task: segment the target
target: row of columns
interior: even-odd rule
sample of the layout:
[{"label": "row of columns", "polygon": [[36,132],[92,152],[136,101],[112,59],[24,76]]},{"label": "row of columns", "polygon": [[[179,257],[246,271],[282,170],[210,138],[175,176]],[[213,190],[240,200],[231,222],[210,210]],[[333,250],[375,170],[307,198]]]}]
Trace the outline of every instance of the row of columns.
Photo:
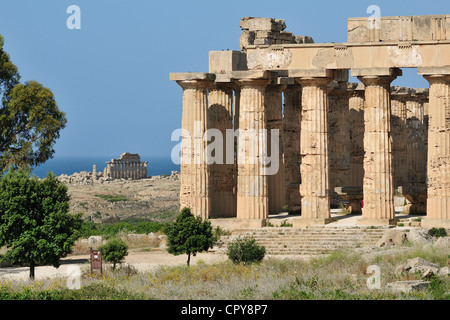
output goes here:
[{"label": "row of columns", "polygon": [[107,166],[105,169],[105,175],[114,179],[142,179],[147,177],[147,168],[148,162],[136,162],[116,161],[107,162]]},{"label": "row of columns", "polygon": [[[295,203],[301,197],[301,218],[297,225],[324,224],[330,221],[330,150],[328,132],[328,85],[333,79],[328,71],[325,76],[295,76],[295,84],[285,85],[272,85],[270,79],[239,79],[231,83],[215,83],[209,80],[195,80],[177,81],[183,89],[183,105],[182,128],[191,133],[197,130],[204,132],[211,127],[224,132],[228,129],[252,130],[269,129],[279,129],[283,157],[278,174],[268,176],[263,174],[265,166],[262,161],[250,162],[252,148],[259,148],[271,140],[257,135],[252,147],[247,142],[238,144],[234,165],[208,165],[205,161],[181,163],[181,184],[180,205],[192,208],[195,214],[207,219],[212,215],[220,217],[236,217],[240,219],[267,219],[270,210],[277,210],[286,203]],[[359,74],[358,78],[365,86],[364,96],[352,90],[353,96],[348,101],[348,108],[358,113],[364,107],[364,142],[359,157],[364,157],[362,168],[357,167],[357,161],[350,161],[348,167],[355,172],[360,172],[363,177],[364,211],[360,224],[392,224],[395,220],[392,150],[390,84],[399,75],[394,68],[386,75]],[[449,177],[450,135],[449,76],[425,75],[430,84],[428,164],[428,196],[427,209],[429,221],[438,219],[440,224],[449,222],[450,181]],[[200,157],[206,160],[208,139],[197,142],[202,148],[194,148],[195,139],[189,139],[191,144],[188,149],[182,147],[182,158],[189,152],[188,158]],[[281,107],[283,89],[285,96],[284,114]],[[245,159],[244,163],[235,162],[238,157]],[[194,123],[201,123],[202,128],[194,128]],[[363,134],[357,128],[355,134]]]}]

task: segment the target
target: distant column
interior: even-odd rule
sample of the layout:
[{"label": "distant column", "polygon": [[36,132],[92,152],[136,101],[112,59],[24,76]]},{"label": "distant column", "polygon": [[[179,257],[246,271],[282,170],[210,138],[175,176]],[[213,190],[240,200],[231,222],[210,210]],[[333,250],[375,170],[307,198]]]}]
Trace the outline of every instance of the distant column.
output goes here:
[{"label": "distant column", "polygon": [[[268,176],[268,186],[269,208],[269,212],[281,212],[286,204],[285,175],[283,161],[282,137],[283,133],[282,123],[283,119],[283,93],[284,85],[275,84],[271,84],[266,87],[266,97],[265,101],[266,105],[266,117],[267,139],[268,152],[271,156],[277,152],[279,156],[278,160],[279,166],[278,172],[276,174]],[[271,139],[272,130],[278,130],[279,137],[277,149],[271,144],[272,138]]]},{"label": "distant column", "polygon": [[148,176],[148,163],[146,160],[144,163],[144,171],[143,169],[144,178],[147,178]]},{"label": "distant column", "polygon": [[404,93],[399,89],[396,91],[391,92],[391,117],[392,147],[392,155],[393,177],[394,188],[401,187],[403,191],[406,191],[408,183],[407,147],[409,138],[406,125],[407,120],[406,111],[406,97],[409,93]]},{"label": "distant column", "polygon": [[93,175],[92,177],[95,182],[97,179],[97,170],[96,165],[93,165]]},{"label": "distant column", "polygon": [[362,84],[352,89],[349,100],[349,124],[351,141],[350,144],[350,169],[348,182],[350,186],[359,187],[363,188],[364,167],[363,169],[364,149],[364,89]]},{"label": "distant column", "polygon": [[333,200],[339,200],[333,196],[335,187],[340,187],[349,186],[349,176],[351,159],[351,143],[349,121],[349,93],[348,82],[344,81],[339,81],[337,86],[334,87],[328,94],[328,128],[329,150],[330,176],[330,195]]},{"label": "distant column", "polygon": [[284,91],[285,102],[283,120],[283,144],[285,171],[286,192],[286,201],[289,211],[300,211],[301,207],[300,186],[301,181],[300,170],[301,157],[300,150],[300,135],[301,113],[301,86],[297,84],[292,85],[288,85]]},{"label": "distant column", "polygon": [[[211,217],[219,218],[236,217],[236,205],[234,189],[234,179],[235,169],[234,160],[231,164],[226,162],[227,151],[234,152],[234,142],[232,146],[227,146],[226,131],[233,129],[233,90],[235,86],[233,83],[217,83],[212,86],[208,95],[208,129],[216,129],[220,131],[222,139],[221,144],[214,140],[210,142],[215,148],[214,156],[219,163],[211,163],[210,167]],[[219,152],[223,152],[223,157],[219,159],[217,156]]]}]

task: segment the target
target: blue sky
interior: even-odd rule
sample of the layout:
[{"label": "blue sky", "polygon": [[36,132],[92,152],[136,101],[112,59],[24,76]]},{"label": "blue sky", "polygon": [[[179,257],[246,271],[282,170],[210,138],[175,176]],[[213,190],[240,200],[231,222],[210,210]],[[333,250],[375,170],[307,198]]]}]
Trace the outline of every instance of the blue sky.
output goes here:
[{"label": "blue sky", "polygon": [[[169,72],[208,72],[208,52],[214,50],[239,50],[240,18],[249,16],[285,19],[288,30],[295,34],[312,36],[315,42],[346,42],[347,17],[365,17],[371,15],[366,12],[369,5],[379,5],[382,16],[442,14],[450,14],[450,0],[408,1],[351,0],[331,1],[256,1],[252,0],[230,1],[204,1],[94,0],[0,0],[0,33],[5,39],[5,49],[19,69],[23,81],[36,80],[53,90],[59,107],[67,114],[68,124],[55,146],[55,157],[68,156],[118,156],[124,152],[138,153],[142,155],[169,156],[176,143],[170,140],[171,132],[181,126],[181,88],[175,83],[169,81]],[[404,75],[393,84],[417,87],[428,87],[427,82],[416,74],[416,70],[404,70]],[[78,5],[81,10],[81,30],[69,30],[65,24],[69,15],[65,12],[69,5]]]}]

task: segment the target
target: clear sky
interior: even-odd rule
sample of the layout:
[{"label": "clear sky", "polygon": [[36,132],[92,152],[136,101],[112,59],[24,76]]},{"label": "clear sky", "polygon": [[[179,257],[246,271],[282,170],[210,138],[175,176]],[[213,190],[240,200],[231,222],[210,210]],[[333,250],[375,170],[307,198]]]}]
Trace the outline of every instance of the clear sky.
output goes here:
[{"label": "clear sky", "polygon": [[[295,34],[312,36],[315,42],[346,42],[347,17],[368,17],[367,8],[371,5],[379,5],[382,16],[450,14],[450,0],[413,0],[407,1],[393,0],[287,1],[243,0],[239,1],[195,0],[176,1],[126,0],[0,0],[0,33],[5,39],[5,49],[18,67],[23,81],[36,80],[53,90],[59,107],[67,114],[68,124],[55,146],[55,157],[66,156],[118,156],[124,152],[169,157],[172,149],[177,143],[170,140],[172,131],[181,126],[181,87],[169,80],[169,72],[208,72],[208,52],[214,50],[239,50],[239,19],[246,16],[286,19],[287,30]],[[416,74],[416,70],[404,70],[404,76],[395,81],[394,85],[417,87],[428,87],[428,83]],[[71,4],[81,8],[81,30],[71,30],[67,28],[66,22],[70,15],[66,11]]]}]

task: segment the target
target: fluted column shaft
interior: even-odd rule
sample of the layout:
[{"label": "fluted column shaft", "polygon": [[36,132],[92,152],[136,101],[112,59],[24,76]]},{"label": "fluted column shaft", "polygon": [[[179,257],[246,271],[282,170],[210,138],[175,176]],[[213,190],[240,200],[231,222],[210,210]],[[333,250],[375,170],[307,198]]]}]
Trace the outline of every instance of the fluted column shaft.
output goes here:
[{"label": "fluted column shaft", "polygon": [[300,192],[302,199],[302,219],[316,221],[322,224],[326,222],[325,220],[330,218],[329,181],[328,140],[328,134],[327,132],[328,118],[327,86],[330,81],[330,78],[303,78],[296,80],[302,85],[302,104],[301,127],[301,141],[300,145],[302,158],[300,169],[302,182],[300,188]]},{"label": "fluted column shaft", "polygon": [[362,187],[363,185],[364,170],[363,166],[364,152],[364,91],[355,89],[351,94],[349,100],[349,122],[351,142],[350,149],[350,170],[348,182],[350,186],[355,186]]},{"label": "fluted column shaft", "polygon": [[428,170],[427,211],[426,226],[445,227],[450,228],[450,75],[441,76],[437,75],[424,77],[430,82],[429,109],[428,153]]},{"label": "fluted column shaft", "polygon": [[341,187],[349,185],[348,181],[350,168],[350,153],[351,145],[350,141],[349,114],[349,99],[348,82],[339,82],[339,86],[335,87],[332,91],[328,93],[328,126],[329,148],[330,176],[330,187],[331,193],[334,191],[335,187]]},{"label": "fluted column shaft", "polygon": [[236,217],[236,212],[235,185],[234,181],[235,167],[234,163],[227,163],[226,158],[227,152],[234,152],[234,144],[227,147],[226,130],[233,129],[233,85],[229,83],[217,84],[212,86],[208,96],[209,107],[208,112],[208,129],[218,129],[221,133],[222,139],[222,143],[218,144],[216,140],[212,142],[216,148],[214,156],[216,156],[220,150],[223,154],[223,158],[217,159],[222,163],[214,163],[210,165],[210,181],[211,217]]},{"label": "fluted column shaft", "polygon": [[183,129],[180,173],[180,208],[189,207],[194,215],[205,219],[209,217],[211,206],[210,202],[209,181],[209,169],[206,163],[206,154],[207,141],[203,137],[208,127],[208,101],[207,92],[210,82],[208,81],[192,80],[194,81],[180,81],[176,82],[183,88],[182,130]]},{"label": "fluted column shaft", "polygon": [[[281,212],[286,204],[285,175],[283,161],[282,135],[283,127],[282,129],[283,115],[283,93],[284,85],[272,84],[266,87],[266,123],[268,135],[267,134],[268,148],[268,153],[273,156],[277,152],[279,156],[278,158],[279,168],[276,174],[268,176],[268,185],[269,207],[270,212]],[[278,145],[274,146],[271,145],[272,137],[272,130],[278,130],[279,134]],[[274,149],[278,146],[278,150]]]},{"label": "fluted column shaft", "polygon": [[260,150],[267,142],[261,134],[262,130],[266,129],[265,100],[265,88],[268,83],[268,80],[250,80],[237,82],[241,88],[240,96],[239,125],[239,140],[237,154],[238,173],[237,182],[237,219],[267,219],[269,214],[268,201],[267,177],[264,173],[264,165],[260,155],[267,150]]},{"label": "fluted column shaft", "polygon": [[392,155],[393,177],[394,188],[401,186],[405,191],[408,184],[408,167],[407,160],[408,132],[406,124],[406,102],[404,96],[396,95],[391,95],[391,115],[392,145]]},{"label": "fluted column shaft", "polygon": [[391,110],[390,95],[390,83],[397,77],[393,76],[363,76],[358,78],[365,84],[365,107],[364,114],[365,124],[364,147],[365,152],[364,161],[364,172],[365,172],[363,185],[364,199],[363,218],[359,223],[382,224],[392,224],[395,217],[393,176],[392,163],[392,141],[390,123]]},{"label": "fluted column shaft", "polygon": [[301,87],[298,85],[288,85],[284,91],[285,102],[283,120],[283,143],[286,191],[286,202],[289,211],[299,211],[301,208],[300,185],[301,181],[300,170],[301,157],[300,150],[300,138],[301,116]]}]

